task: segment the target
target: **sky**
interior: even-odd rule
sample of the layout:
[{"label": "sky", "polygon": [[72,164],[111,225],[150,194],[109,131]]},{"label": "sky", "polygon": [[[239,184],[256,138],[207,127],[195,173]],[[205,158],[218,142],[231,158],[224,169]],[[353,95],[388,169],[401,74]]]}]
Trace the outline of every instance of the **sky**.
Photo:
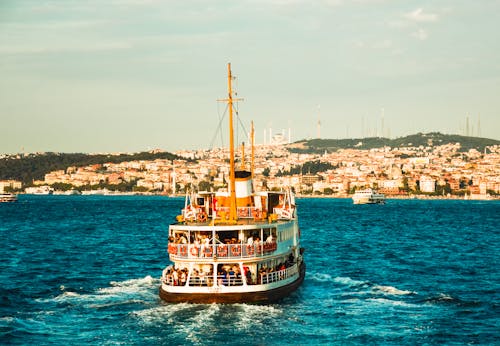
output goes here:
[{"label": "sky", "polygon": [[240,128],[236,141],[242,141],[251,121],[256,125],[256,143],[263,143],[264,136],[290,130],[292,141],[313,138],[356,138],[372,136],[399,137],[420,132],[463,134],[500,139],[500,0],[439,0],[427,1],[351,0],[261,0],[217,1],[187,0],[179,1],[131,0],[87,1],[1,0],[0,8],[0,153],[37,152],[136,152],[158,148],[170,151],[227,145],[227,135],[221,141],[217,131],[221,118],[225,121],[225,105],[217,100],[227,97],[227,63],[231,61],[235,92],[244,100],[237,103]]}]

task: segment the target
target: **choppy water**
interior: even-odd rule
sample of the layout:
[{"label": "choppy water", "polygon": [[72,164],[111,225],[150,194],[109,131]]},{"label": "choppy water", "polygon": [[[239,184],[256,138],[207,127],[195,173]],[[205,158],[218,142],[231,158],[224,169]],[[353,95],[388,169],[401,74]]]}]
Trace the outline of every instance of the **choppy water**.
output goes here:
[{"label": "choppy water", "polygon": [[385,205],[352,205],[350,200],[322,199],[302,199],[298,201],[302,237],[308,269],[305,282],[299,290],[279,304],[256,306],[243,304],[219,305],[164,304],[157,296],[160,272],[167,263],[166,242],[167,227],[183,204],[183,200],[161,197],[20,196],[19,203],[0,204],[0,344],[177,344],[280,345],[355,344],[498,344],[500,340],[500,276],[499,272],[500,234],[500,202],[391,200]]}]

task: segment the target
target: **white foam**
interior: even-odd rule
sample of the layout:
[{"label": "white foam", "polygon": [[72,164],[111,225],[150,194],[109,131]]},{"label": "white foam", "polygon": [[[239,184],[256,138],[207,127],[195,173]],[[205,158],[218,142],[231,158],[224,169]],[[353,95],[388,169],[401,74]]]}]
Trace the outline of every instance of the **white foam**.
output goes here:
[{"label": "white foam", "polygon": [[[111,287],[101,288],[97,289],[95,293],[81,294],[70,291],[66,291],[53,298],[40,298],[35,301],[44,303],[49,302],[69,302],[73,304],[86,304],[90,303],[89,307],[94,308],[134,302],[138,302],[137,298],[142,299],[147,301],[151,301],[156,298],[156,287],[160,284],[160,279],[155,279],[148,275],[143,278],[126,280],[121,282],[114,281],[110,282]],[[62,285],[60,289],[65,288]]]},{"label": "white foam", "polygon": [[439,300],[447,301],[448,300],[454,300],[454,298],[447,294],[441,293],[440,292],[438,299]]},{"label": "white foam", "polygon": [[312,275],[311,273],[311,278],[316,281],[323,282],[327,282],[332,281],[332,277],[330,274],[322,273],[313,273]]},{"label": "white foam", "polygon": [[389,305],[393,306],[410,307],[419,307],[419,305],[408,303],[402,301],[383,298],[370,298],[365,300],[368,302],[374,303],[378,305]]},{"label": "white foam", "polygon": [[191,304],[185,303],[180,303],[174,304],[161,305],[151,308],[132,312],[133,315],[138,317],[143,322],[147,324],[155,324],[160,323],[171,322],[176,315],[183,311],[187,311],[192,310],[196,306]]},{"label": "white foam", "polygon": [[247,330],[252,328],[257,322],[262,320],[271,318],[272,319],[278,318],[283,312],[282,310],[274,306],[264,305],[235,304],[234,304],[234,307],[239,308],[236,312],[235,320],[233,325],[237,329],[241,331]]},{"label": "white foam", "polygon": [[416,292],[407,290],[401,290],[395,287],[391,286],[390,286],[377,285],[373,287],[373,291],[376,293],[381,293],[391,295],[405,295],[416,294]]},{"label": "white foam", "polygon": [[354,286],[365,285],[368,283],[366,282],[352,279],[349,277],[335,277],[333,280],[334,282],[350,286]]},{"label": "white foam", "polygon": [[42,303],[51,302],[49,301],[62,302],[77,298],[82,297],[81,295],[75,292],[67,291],[66,291],[53,298],[39,298],[35,299],[35,301]]},{"label": "white foam", "polygon": [[115,281],[110,282],[111,287],[101,288],[96,291],[102,294],[110,294],[131,293],[136,292],[142,289],[142,288],[146,288],[159,285],[161,280],[155,279],[148,275],[146,277],[138,279],[132,279],[119,282]]}]

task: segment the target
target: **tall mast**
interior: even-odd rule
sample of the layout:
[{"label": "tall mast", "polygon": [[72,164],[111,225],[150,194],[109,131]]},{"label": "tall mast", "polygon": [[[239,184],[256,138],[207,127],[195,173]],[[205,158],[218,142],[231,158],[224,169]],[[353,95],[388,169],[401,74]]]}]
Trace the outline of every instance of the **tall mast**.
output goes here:
[{"label": "tall mast", "polygon": [[252,120],[251,125],[251,132],[250,136],[251,140],[251,177],[253,181],[254,175],[254,168],[255,156],[254,139],[255,141],[254,124]]},{"label": "tall mast", "polygon": [[235,164],[234,141],[233,116],[233,107],[232,88],[232,84],[231,63],[228,63],[228,99],[227,99],[229,110],[229,126],[230,148],[230,214],[229,220],[234,222],[237,218],[236,204],[235,181]]}]

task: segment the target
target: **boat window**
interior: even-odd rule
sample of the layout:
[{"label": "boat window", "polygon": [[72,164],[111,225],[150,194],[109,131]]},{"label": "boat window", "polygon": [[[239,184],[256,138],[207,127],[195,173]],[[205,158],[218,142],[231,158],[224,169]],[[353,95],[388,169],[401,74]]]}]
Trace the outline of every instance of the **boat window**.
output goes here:
[{"label": "boat window", "polygon": [[276,232],[276,228],[274,227],[272,228],[263,229],[263,240],[265,240],[267,242],[275,242],[277,239]]},{"label": "boat window", "polygon": [[234,264],[218,264],[217,269],[217,286],[239,286],[243,285],[243,280],[242,275],[240,269],[238,265],[233,263]]},{"label": "boat window", "polygon": [[202,197],[197,197],[197,198],[196,202],[198,206],[204,206],[205,204],[205,199]]},{"label": "boat window", "polygon": [[189,279],[189,286],[205,286],[212,287],[214,282],[213,277],[213,265],[207,264],[205,265],[197,266],[193,268],[190,274]]},{"label": "boat window", "polygon": [[280,204],[280,198],[283,195],[274,193],[269,193],[268,198],[268,209],[271,213],[272,212],[274,208]]}]

